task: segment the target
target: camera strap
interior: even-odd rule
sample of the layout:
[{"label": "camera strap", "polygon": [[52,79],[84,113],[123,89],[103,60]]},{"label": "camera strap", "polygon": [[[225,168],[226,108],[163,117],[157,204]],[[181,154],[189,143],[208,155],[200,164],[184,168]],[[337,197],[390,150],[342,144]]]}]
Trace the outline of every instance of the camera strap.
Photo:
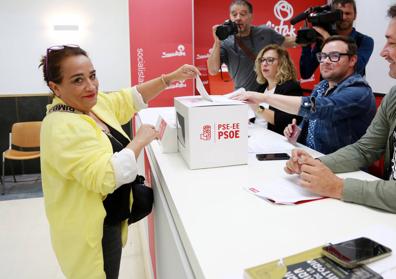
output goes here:
[{"label": "camera strap", "polygon": [[240,37],[235,36],[235,39],[238,45],[245,53],[251,60],[253,62],[255,62],[256,56],[252,51],[252,50],[247,47],[243,42]]}]

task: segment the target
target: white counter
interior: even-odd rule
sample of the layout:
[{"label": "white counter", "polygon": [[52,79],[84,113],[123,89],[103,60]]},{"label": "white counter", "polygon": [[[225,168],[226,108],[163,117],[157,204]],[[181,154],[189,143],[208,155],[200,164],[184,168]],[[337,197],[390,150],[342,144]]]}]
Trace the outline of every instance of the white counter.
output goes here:
[{"label": "white counter", "polygon": [[[366,207],[331,199],[325,199],[297,205],[276,205],[254,196],[243,189],[244,185],[249,187],[253,180],[257,182],[257,177],[262,177],[263,184],[280,176],[288,176],[283,172],[284,161],[256,161],[254,154],[249,154],[249,165],[195,170],[189,170],[179,153],[165,154],[161,153],[159,143],[155,141],[146,148],[151,170],[152,184],[155,191],[155,201],[154,220],[157,278],[205,278],[222,279],[243,278],[243,270],[247,268],[309,249],[376,226],[386,226],[396,230],[396,215]],[[252,136],[258,135],[268,142],[285,141],[284,137],[264,129],[255,129]],[[158,108],[141,111],[138,117],[144,123],[155,123],[158,111],[173,108]],[[367,179],[376,179],[363,172],[353,172],[343,176]]]}]

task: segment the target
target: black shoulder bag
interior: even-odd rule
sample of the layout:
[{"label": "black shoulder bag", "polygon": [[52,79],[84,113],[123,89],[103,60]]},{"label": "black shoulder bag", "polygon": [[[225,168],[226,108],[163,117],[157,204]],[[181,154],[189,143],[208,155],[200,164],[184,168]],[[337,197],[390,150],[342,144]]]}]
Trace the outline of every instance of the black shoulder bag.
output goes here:
[{"label": "black shoulder bag", "polygon": [[[154,200],[153,190],[144,184],[145,178],[138,174],[133,182],[122,185],[113,192],[114,193],[109,194],[103,202],[107,214],[105,218],[104,222],[110,224],[116,224],[128,219],[128,224],[135,223],[151,213]],[[109,125],[110,133],[106,133],[112,145],[114,152],[120,152],[130,141]],[[130,196],[132,190],[133,200],[132,207],[130,207]]]},{"label": "black shoulder bag", "polygon": [[[136,178],[132,183],[125,184],[116,189],[112,194],[109,194],[103,202],[107,214],[105,218],[105,223],[112,224],[116,224],[128,219],[128,224],[134,223],[142,219],[151,213],[154,200],[154,196],[152,188],[148,187],[144,183],[145,178],[138,174]],[[130,208],[130,194],[132,190],[133,200],[132,208]]]},{"label": "black shoulder bag", "polygon": [[[110,224],[116,224],[128,219],[128,224],[134,223],[140,220],[150,214],[152,210],[154,199],[153,190],[144,184],[145,178],[138,174],[133,182],[122,185],[113,192],[107,196],[103,203],[107,213],[104,222]],[[125,138],[122,134],[110,126],[108,126],[111,132],[111,133],[106,133],[112,145],[114,152],[118,152],[124,148],[129,143],[129,139]],[[81,112],[65,104],[58,104],[49,110],[49,113],[58,111],[82,114]],[[133,202],[132,207],[130,207],[130,196],[132,190]],[[117,136],[116,139],[112,134],[112,133]]]},{"label": "black shoulder bag", "polygon": [[137,222],[151,213],[154,201],[153,189],[144,184],[145,177],[138,175],[132,185],[133,202],[129,218],[128,219],[128,224],[131,224]]}]

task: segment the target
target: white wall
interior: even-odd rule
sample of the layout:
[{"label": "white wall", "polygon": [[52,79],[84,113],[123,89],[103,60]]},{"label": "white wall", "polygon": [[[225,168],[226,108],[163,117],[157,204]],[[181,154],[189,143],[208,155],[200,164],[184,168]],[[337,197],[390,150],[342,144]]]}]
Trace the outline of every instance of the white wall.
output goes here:
[{"label": "white wall", "polygon": [[355,27],[358,31],[371,36],[374,40],[374,50],[366,69],[366,77],[374,92],[383,93],[387,93],[392,86],[396,84],[396,80],[389,77],[388,73],[389,71],[389,63],[385,61],[386,60],[379,55],[385,43],[385,31],[389,23],[389,19],[386,15],[389,7],[396,2],[395,0],[356,0],[357,8],[357,19],[355,22]]},{"label": "white wall", "polygon": [[[130,58],[128,0],[0,0],[0,95],[6,93],[28,93],[49,92],[42,79],[41,69],[37,68],[41,54],[45,53],[46,48],[51,45],[75,43],[87,50],[97,70],[100,83],[100,89],[105,91],[116,90],[130,85]],[[396,82],[388,76],[388,63],[378,55],[385,42],[384,34],[389,20],[386,16],[387,9],[395,0],[357,0],[358,15],[355,24],[357,30],[369,35],[375,40],[375,47],[367,68],[367,79],[375,92],[386,93]],[[79,31],[53,31],[53,24],[79,24]]]},{"label": "white wall", "polygon": [[[117,90],[123,87],[130,86],[130,54],[129,33],[128,0],[0,0],[0,95],[6,93],[27,93],[50,92],[43,81],[41,68],[38,69],[39,60],[49,46],[61,44],[77,44],[87,51],[97,71],[100,84],[100,90],[106,91]],[[79,24],[79,31],[53,31],[53,24]]]}]

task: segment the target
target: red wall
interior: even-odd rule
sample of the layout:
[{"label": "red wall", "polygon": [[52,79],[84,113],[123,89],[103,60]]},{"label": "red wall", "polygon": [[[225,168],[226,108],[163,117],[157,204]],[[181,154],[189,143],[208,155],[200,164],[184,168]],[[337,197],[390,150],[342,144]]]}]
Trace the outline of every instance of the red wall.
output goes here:
[{"label": "red wall", "polygon": [[[135,85],[159,76],[164,73],[170,72],[184,64],[193,64],[193,53],[192,44],[193,40],[192,27],[192,1],[184,0],[157,0],[151,3],[151,1],[133,0],[129,0],[130,34],[131,50],[130,54],[131,60],[131,66],[132,84]],[[193,91],[192,80],[175,83],[173,88],[168,89],[150,102],[149,106],[173,106],[173,96],[191,95]]]},{"label": "red wall", "polygon": [[[229,0],[176,0],[158,0],[149,5],[147,1],[137,0],[129,0],[131,54],[131,76],[132,84],[137,84],[159,76],[163,73],[169,72],[186,63],[196,65],[201,71],[203,81],[209,91],[206,61],[213,42],[211,29],[213,25],[221,23],[229,17]],[[252,1],[254,18],[253,25],[267,24],[284,35],[295,35],[297,29],[301,27],[302,23],[291,26],[289,20],[311,6],[326,4],[326,0],[307,0],[303,1],[293,0],[276,0]],[[173,106],[173,97],[193,94],[193,82],[189,81],[176,83],[154,100],[150,102],[150,106]],[[301,47],[289,50],[298,72]],[[308,82],[302,81],[302,88],[312,88],[319,79],[319,71],[316,71],[314,81]],[[217,82],[226,92],[232,87],[232,82],[224,83],[217,76]]]},{"label": "red wall", "polygon": [[[229,5],[231,1],[196,0],[194,3],[194,29],[195,63],[200,69],[203,74],[204,83],[209,91],[208,80],[208,76],[206,64],[206,59],[213,44],[212,29],[213,25],[222,23],[229,18]],[[290,25],[290,19],[299,14],[311,6],[323,5],[328,2],[324,0],[306,0],[302,1],[294,0],[285,1],[271,0],[262,1],[256,0],[252,0],[253,10],[253,25],[257,25],[266,24],[273,28],[277,31],[284,35],[296,35],[298,29],[302,27],[303,23],[301,22],[294,26]],[[289,51],[294,62],[298,73],[299,73],[299,58],[301,54],[301,47],[297,47]],[[319,69],[315,74],[315,80],[310,82],[302,81],[303,88],[312,88],[319,80]],[[230,85],[225,83],[224,86]]]}]

